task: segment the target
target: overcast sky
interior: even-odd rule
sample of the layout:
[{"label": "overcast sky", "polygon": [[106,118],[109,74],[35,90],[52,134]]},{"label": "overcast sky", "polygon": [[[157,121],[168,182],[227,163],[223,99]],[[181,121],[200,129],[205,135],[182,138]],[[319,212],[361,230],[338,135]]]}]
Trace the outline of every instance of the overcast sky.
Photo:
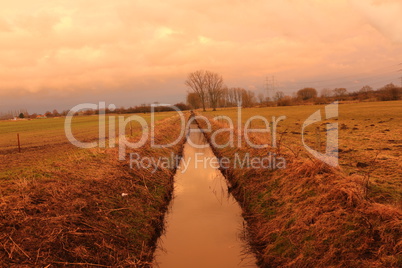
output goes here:
[{"label": "overcast sky", "polygon": [[167,103],[174,103],[185,100],[186,89],[184,81],[188,73],[202,68],[221,73],[228,87],[239,86],[258,92],[262,92],[265,78],[275,76],[277,89],[289,94],[305,86],[314,86],[319,90],[323,88],[345,87],[352,91],[368,84],[376,88],[391,82],[400,83],[402,56],[402,0],[206,0],[202,1],[168,0],[159,1],[107,0],[16,0],[10,1],[0,0],[0,113],[12,109],[26,108],[30,112],[42,113],[55,108],[59,110],[68,109],[79,103],[104,101],[120,106],[129,106],[157,101]]}]

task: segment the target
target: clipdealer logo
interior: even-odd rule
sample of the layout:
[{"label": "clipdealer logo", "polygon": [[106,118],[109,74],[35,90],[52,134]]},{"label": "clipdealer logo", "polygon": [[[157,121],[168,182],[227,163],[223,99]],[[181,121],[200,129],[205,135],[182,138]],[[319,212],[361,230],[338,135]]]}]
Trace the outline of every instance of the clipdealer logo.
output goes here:
[{"label": "clipdealer logo", "polygon": [[[124,116],[108,115],[108,124],[106,124],[106,106],[105,102],[100,102],[99,104],[85,103],[74,106],[69,112],[66,117],[64,126],[67,139],[75,146],[81,148],[106,148],[107,144],[111,148],[118,146],[119,160],[126,160],[127,154],[127,148],[135,149],[140,148],[146,144],[149,138],[151,148],[168,148],[176,145],[183,139],[184,135],[193,131],[200,131],[199,129],[193,129],[189,126],[195,121],[204,121],[206,128],[201,131],[211,133],[210,140],[212,146],[216,148],[235,147],[242,147],[244,143],[251,148],[262,149],[269,147],[277,148],[277,127],[280,122],[286,119],[286,116],[272,117],[270,122],[266,117],[259,115],[253,116],[247,119],[243,127],[241,124],[242,120],[242,108],[238,106],[237,113],[237,123],[235,124],[231,118],[227,116],[217,116],[212,119],[215,120],[225,121],[228,127],[218,129],[212,133],[212,126],[208,118],[203,116],[197,115],[191,117],[187,122],[184,114],[178,107],[168,104],[152,104],[150,114],[150,124],[144,118],[138,115]],[[327,124],[326,134],[327,132],[326,150],[325,154],[318,152],[307,145],[305,141],[305,128],[310,125],[321,121],[325,119],[330,119],[338,116],[338,101],[325,106],[325,116],[322,120],[320,109],[316,111],[305,120],[302,126],[302,143],[305,149],[315,158],[331,166],[338,166],[338,123]],[[155,121],[156,108],[161,106],[169,107],[180,117],[180,134],[174,141],[168,144],[157,144],[155,140]],[[72,130],[73,120],[74,116],[79,112],[86,109],[99,110],[99,126],[98,141],[85,142],[77,140],[74,135]],[[134,142],[130,141],[126,135],[126,127],[134,121],[141,126],[138,131],[141,135],[138,141]],[[261,133],[261,135],[269,135],[271,142],[264,144],[254,144],[250,138],[250,133]],[[226,144],[218,144],[216,141],[217,135],[221,133],[227,133],[229,138]],[[256,129],[251,128],[251,124],[253,120],[258,120],[263,123],[263,127]],[[188,143],[195,148],[206,148],[210,144],[195,144],[188,138]],[[117,108],[112,104],[107,107],[112,112]],[[160,163],[161,161],[153,160],[148,163]],[[139,157],[137,154],[136,158],[138,161]],[[116,126],[116,119],[119,124]],[[133,159],[130,154],[130,159]]]}]

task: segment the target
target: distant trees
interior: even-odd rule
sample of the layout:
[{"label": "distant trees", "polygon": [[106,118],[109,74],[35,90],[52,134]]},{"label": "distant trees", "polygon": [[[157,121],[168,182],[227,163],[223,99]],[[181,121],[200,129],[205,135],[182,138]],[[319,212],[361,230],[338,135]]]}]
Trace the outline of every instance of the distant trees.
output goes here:
[{"label": "distant trees", "polygon": [[333,90],[334,92],[335,97],[340,98],[342,98],[347,95],[347,89],[345,88],[336,88]]},{"label": "distant trees", "polygon": [[379,89],[375,90],[369,86],[363,86],[359,91],[350,92],[345,88],[340,87],[332,89],[326,88],[320,90],[320,97],[318,97],[318,93],[316,89],[312,87],[306,87],[299,90],[291,95],[285,95],[283,91],[278,91],[273,95],[271,99],[267,97],[261,92],[256,95],[254,91],[249,90],[239,87],[235,87],[229,88],[224,85],[222,75],[208,71],[198,70],[188,75],[185,83],[192,91],[187,94],[187,104],[196,109],[202,107],[204,111],[210,106],[214,111],[218,107],[233,107],[238,106],[247,107],[251,107],[257,104],[261,106],[287,106],[301,104],[305,103],[324,104],[338,100],[342,101],[353,100],[363,100],[367,99],[374,100],[398,100],[402,98],[402,87],[395,86],[394,84],[389,84]]},{"label": "distant trees", "polygon": [[213,72],[207,71],[205,73],[205,86],[207,90],[208,95],[211,106],[213,109],[213,111],[216,111],[217,106],[218,102],[222,95],[223,91],[223,79],[221,75]]},{"label": "distant trees", "polygon": [[[253,91],[249,90],[239,87],[228,88],[222,85],[219,90],[217,87],[210,89],[206,99],[205,100],[205,108],[208,107],[212,108],[214,111],[218,107],[234,107],[238,106],[247,107],[251,107],[255,105],[256,101],[255,93]],[[189,92],[187,96],[187,104],[191,106],[194,110],[201,107],[204,108],[200,99],[199,95],[194,92]]]},{"label": "distant trees", "polygon": [[[90,109],[83,111],[84,116],[85,115],[89,115],[87,116],[91,115],[94,115],[95,113],[95,111]],[[106,113],[108,111],[107,109]]]},{"label": "distant trees", "polygon": [[304,88],[297,91],[297,97],[302,100],[307,100],[318,97],[317,96],[317,92],[316,89],[312,88]]},{"label": "distant trees", "polygon": [[399,88],[392,83],[391,83],[389,84],[388,84],[378,90],[380,93],[380,100],[385,101],[395,100],[399,100],[400,98],[402,88]]},{"label": "distant trees", "polygon": [[[29,114],[27,110],[25,109],[18,109],[20,110],[16,110],[5,112],[0,112],[0,120],[4,120],[16,118],[16,117],[21,118],[28,118],[29,116]],[[24,117],[21,117],[21,113],[22,115]]]},{"label": "distant trees", "polygon": [[293,99],[289,96],[284,96],[279,100],[277,101],[277,105],[280,106],[291,106],[293,103]]},{"label": "distant trees", "polygon": [[210,107],[215,111],[217,107],[231,107],[241,105],[244,107],[252,107],[255,103],[255,92],[238,87],[228,88],[224,85],[224,83],[222,75],[209,71],[199,70],[189,74],[185,81],[185,85],[190,88],[192,92],[189,92],[187,96],[187,103],[195,109],[201,106],[205,112],[206,107]]},{"label": "distant trees", "polygon": [[[176,111],[175,107],[179,110],[183,111],[191,109],[191,107],[190,107],[184,103],[180,102],[173,105],[175,108],[172,107],[167,105],[167,106],[162,105],[158,106],[155,106],[155,104],[160,104],[154,101],[154,105],[148,104],[143,104],[136,106],[125,108],[126,107],[121,107],[111,110],[109,109],[105,109],[105,113],[108,114],[120,114],[143,113],[151,113],[152,111],[157,112],[163,112]],[[89,116],[90,115],[97,115],[101,112],[97,109],[95,110],[91,109],[87,109],[89,110],[80,111],[77,115],[85,115]],[[65,112],[63,110],[62,116]]]},{"label": "distant trees", "polygon": [[246,90],[240,87],[233,87],[229,89],[229,96],[228,100],[230,104],[230,106],[241,106],[243,91]]},{"label": "distant trees", "polygon": [[57,117],[61,115],[59,113],[55,108],[52,113],[53,118],[54,117]]},{"label": "distant trees", "polygon": [[197,94],[201,102],[204,112],[206,109],[207,101],[215,111],[221,97],[223,93],[223,77],[219,74],[214,72],[201,70],[197,70],[197,71],[190,73],[185,81],[185,85],[189,87],[193,92]]},{"label": "distant trees", "polygon": [[229,88],[226,86],[224,86],[222,90],[222,93],[220,98],[218,102],[218,106],[221,107],[227,107],[228,105],[229,92]]},{"label": "distant trees", "polygon": [[253,91],[243,89],[242,92],[242,107],[250,107],[254,106],[255,102],[255,95]]},{"label": "distant trees", "polygon": [[197,109],[201,107],[202,105],[201,100],[198,94],[194,92],[189,92],[187,96],[187,104],[191,106],[193,110],[194,109]]},{"label": "distant trees", "polygon": [[332,90],[333,94],[330,96],[324,93],[328,92],[326,89],[321,92],[321,102],[325,103],[331,100],[343,100],[341,101],[350,100],[360,100],[385,101],[400,100],[402,97],[402,88],[390,83],[376,90],[374,90],[371,86],[367,85],[364,86],[360,89],[354,92],[350,92],[345,88],[336,88]]},{"label": "distant trees", "polygon": [[278,101],[285,97],[285,96],[284,92],[280,91],[277,91],[274,96],[274,98],[273,96],[274,101]]},{"label": "distant trees", "polygon": [[265,102],[265,98],[263,93],[260,93],[257,95],[258,101],[261,105],[262,104]]},{"label": "distant trees", "polygon": [[331,97],[333,95],[333,91],[332,90],[328,88],[325,88],[321,90],[320,93],[320,97],[325,98]]},{"label": "distant trees", "polygon": [[368,99],[372,94],[373,92],[373,88],[367,85],[365,86],[364,86],[358,91],[359,99],[364,100],[364,99]]},{"label": "distant trees", "polygon": [[205,71],[203,70],[198,70],[189,74],[186,81],[185,80],[185,85],[189,87],[192,91],[198,95],[202,105],[203,111],[206,111],[206,104],[208,96],[207,90],[205,84]]},{"label": "distant trees", "polygon": [[180,111],[190,110],[190,107],[184,103],[182,102],[178,103],[177,102],[174,106],[180,110],[182,110]]}]

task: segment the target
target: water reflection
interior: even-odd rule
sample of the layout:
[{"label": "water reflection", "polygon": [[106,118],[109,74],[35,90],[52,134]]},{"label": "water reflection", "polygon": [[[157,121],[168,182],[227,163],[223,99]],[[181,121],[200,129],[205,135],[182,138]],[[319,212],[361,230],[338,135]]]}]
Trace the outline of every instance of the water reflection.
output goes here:
[{"label": "water reflection", "polygon": [[[198,161],[200,157],[196,158],[196,153],[206,158],[214,158],[213,152],[209,147],[203,148],[195,148],[188,143],[184,147],[184,156],[180,165],[183,166],[183,161],[188,161],[188,167],[184,173],[178,171],[175,177],[175,185],[174,196],[169,213],[166,218],[166,232],[159,240],[157,250],[155,254],[155,267],[169,268],[194,267],[256,267],[254,257],[247,249],[244,239],[244,221],[241,215],[241,209],[233,197],[228,193],[226,181],[219,171]],[[195,144],[207,144],[200,131],[194,131],[194,126],[188,137]]]}]

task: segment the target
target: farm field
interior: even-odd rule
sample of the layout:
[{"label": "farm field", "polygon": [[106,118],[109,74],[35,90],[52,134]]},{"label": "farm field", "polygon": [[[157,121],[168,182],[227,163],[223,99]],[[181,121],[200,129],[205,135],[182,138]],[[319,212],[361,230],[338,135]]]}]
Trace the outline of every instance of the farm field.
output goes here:
[{"label": "farm field", "polygon": [[[339,115],[337,120],[324,120],[306,127],[305,132],[305,140],[307,145],[316,149],[317,136],[316,127],[319,127],[320,152],[325,153],[326,123],[337,122],[339,131],[339,164],[343,173],[350,175],[355,173],[369,177],[370,186],[369,197],[378,202],[388,203],[402,208],[402,177],[401,173],[402,165],[402,101],[386,102],[352,103],[339,105]],[[278,122],[277,139],[281,139],[284,146],[307,157],[307,152],[303,147],[301,132],[303,122],[313,113],[318,110],[324,111],[324,105],[312,105],[310,106],[250,108],[242,109],[242,127],[251,116],[260,115],[272,122],[272,117],[286,116],[286,120]],[[200,114],[210,117],[225,115],[231,118],[236,127],[238,118],[237,108],[214,111],[208,111]],[[264,127],[262,120],[253,120],[251,128],[260,128]],[[271,139],[267,137],[264,141],[270,143]],[[260,139],[262,135],[256,134]]]},{"label": "farm field", "polygon": [[[21,137],[21,144],[23,149],[37,148],[43,146],[50,146],[58,144],[69,143],[65,135],[64,127],[65,117],[57,117],[53,118],[28,120],[19,120],[15,121],[11,120],[0,121],[0,131],[1,135],[0,142],[0,155],[16,149],[17,143],[16,136],[18,132]],[[78,140],[87,141],[91,141],[98,138],[99,128],[99,118],[96,114],[92,116],[74,116],[72,122],[72,131],[74,135]],[[155,121],[158,121],[176,114],[169,112],[155,113]],[[109,114],[106,117],[106,131],[109,128],[109,116],[116,116],[115,121],[117,127],[118,120],[117,117],[122,115]],[[140,116],[149,124],[151,121],[151,114],[141,114]],[[133,121],[132,126],[134,128],[138,128],[139,126],[138,122]],[[126,118],[134,114],[130,114],[122,116]],[[129,124],[126,129],[127,133],[129,133]],[[119,129],[116,127],[116,135]]]},{"label": "farm field", "polygon": [[[233,158],[235,153],[265,156],[270,151],[286,158],[287,167],[282,170],[239,168],[224,171],[231,185],[231,190],[241,206],[250,228],[250,243],[256,252],[261,268],[269,265],[302,267],[308,265],[342,267],[397,267],[402,264],[399,215],[402,206],[401,149],[402,101],[388,102],[339,104],[339,117],[309,125],[304,132],[306,145],[325,153],[326,127],[327,123],[339,123],[339,168],[331,168],[312,158],[304,148],[302,141],[302,124],[309,116],[318,110],[324,115],[324,105],[285,107],[246,108],[241,110],[242,127],[250,117],[259,115],[271,122],[273,117],[287,116],[277,126],[277,148],[255,149],[244,146],[237,148],[213,148],[217,157]],[[79,149],[68,142],[64,132],[64,117],[27,121],[0,121],[0,226],[4,230],[0,237],[0,257],[8,267],[15,265],[61,267],[66,266],[147,267],[151,265],[155,242],[163,228],[163,220],[173,189],[173,178],[176,168],[158,169],[153,173],[146,169],[137,170],[129,168],[128,161],[118,161],[118,148]],[[156,113],[156,139],[167,143],[176,139],[180,131],[180,123],[176,113]],[[78,140],[88,142],[97,140],[99,125],[98,116],[80,116],[74,118],[72,132]],[[174,148],[160,149],[151,148],[148,141],[142,148],[129,150],[147,157],[168,157],[172,154],[181,155],[184,142],[184,138]],[[228,116],[237,128],[238,109],[232,108],[196,113],[209,117]],[[126,134],[131,142],[137,141],[141,134],[139,125],[133,123],[132,127],[126,126]],[[249,136],[254,143],[272,142],[269,134],[253,133]],[[224,119],[211,120],[213,131],[229,126]],[[263,128],[263,122],[259,119],[251,122],[250,128]],[[222,145],[228,140],[229,135],[222,133],[216,137]],[[16,133],[21,136],[22,152],[17,152]],[[150,115],[141,115],[148,124],[151,120]],[[110,122],[106,120],[106,131]]]},{"label": "farm field", "polygon": [[[36,119],[34,120],[0,121],[0,175],[5,172],[10,173],[14,167],[17,171],[21,166],[28,167],[33,167],[39,162],[46,162],[50,163],[56,159],[63,159],[71,153],[78,153],[80,149],[71,144],[68,140],[65,133],[64,126],[65,118],[60,117],[58,118]],[[99,136],[99,116],[75,116],[72,121],[72,133],[77,140],[83,142],[88,142],[97,141]],[[131,126],[134,139],[141,134],[139,122],[133,121],[131,125],[126,125],[126,134],[131,135]],[[165,119],[177,114],[166,112],[155,114],[155,122]],[[105,120],[106,138],[108,140],[109,131],[109,114]],[[151,116],[147,113],[140,116],[149,124],[151,121]],[[118,116],[114,114],[115,118],[115,135],[118,136]],[[18,153],[17,138],[18,133],[20,136],[21,147],[22,153]],[[124,115],[126,118],[131,115]]]},{"label": "farm field", "polygon": [[[400,267],[402,263],[402,242],[400,234],[402,229],[400,160],[401,160],[401,121],[402,101],[374,103],[352,103],[339,105],[339,118],[317,122],[305,128],[306,144],[311,147],[323,152],[323,147],[320,140],[325,142],[325,123],[339,123],[339,167],[331,167],[309,155],[301,142],[302,123],[312,114],[318,110],[323,110],[324,106],[309,106],[242,109],[242,119],[243,125],[249,117],[256,115],[264,116],[270,121],[271,116],[284,116],[288,118],[279,123],[277,131],[279,140],[277,148],[254,148],[243,143],[241,147],[219,146],[229,141],[229,135],[219,132],[228,127],[227,120],[220,118],[210,121],[212,132],[205,132],[207,139],[215,141],[214,151],[218,158],[236,162],[236,156],[243,157],[249,153],[251,159],[266,157],[271,160],[280,157],[286,159],[286,166],[282,168],[254,168],[249,166],[237,167],[230,166],[222,169],[231,184],[231,190],[245,212],[244,216],[248,223],[251,244],[257,254],[260,266],[285,267]],[[225,109],[198,113],[211,118],[220,115],[227,116],[236,122],[237,114],[236,109]],[[270,143],[270,134],[252,133],[249,138],[256,144]],[[263,128],[263,121],[252,121],[252,128]],[[205,121],[196,119],[201,128],[207,129]]]},{"label": "farm field", "polygon": [[[62,267],[67,266],[82,267],[98,265],[134,267],[147,265],[152,259],[154,242],[162,228],[163,216],[169,200],[172,189],[171,179],[176,167],[152,173],[147,169],[138,170],[129,168],[128,161],[118,161],[118,148],[104,148],[80,149],[69,143],[64,134],[64,118],[49,119],[27,121],[0,121],[0,227],[2,231],[0,235],[0,257],[3,267]],[[156,114],[155,138],[169,143],[177,138],[181,126],[175,112]],[[75,117],[73,123],[73,132],[77,139],[84,141],[98,140],[98,117],[92,116]],[[144,156],[169,156],[173,153],[179,155],[182,148],[182,142],[170,149],[149,150],[149,140],[144,146],[136,151]],[[139,126],[133,123],[133,136],[129,127],[126,131],[127,137],[131,142],[136,142],[140,133]],[[22,150],[19,154],[15,143],[16,133],[20,133],[22,146]],[[143,115],[144,120],[149,123],[151,119],[149,115]]]}]

